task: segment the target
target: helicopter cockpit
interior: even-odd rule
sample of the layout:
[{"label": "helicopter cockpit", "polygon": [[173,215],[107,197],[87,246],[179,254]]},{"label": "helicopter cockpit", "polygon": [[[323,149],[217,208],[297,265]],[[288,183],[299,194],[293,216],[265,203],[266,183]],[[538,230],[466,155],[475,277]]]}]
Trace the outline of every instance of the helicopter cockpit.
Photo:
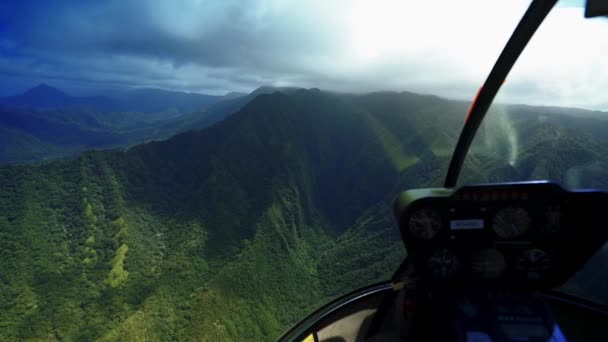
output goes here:
[{"label": "helicopter cockpit", "polygon": [[[449,166],[444,187],[406,190],[400,193],[394,201],[395,220],[408,255],[389,281],[371,285],[336,299],[310,315],[280,337],[279,341],[483,341],[525,341],[608,340],[608,333],[604,325],[608,320],[608,307],[555,290],[574,276],[604,245],[608,237],[605,211],[608,206],[608,193],[598,190],[567,190],[555,182],[535,181],[456,186],[466,156],[485,115],[515,62],[542,22],[556,4],[557,0],[536,0],[531,3],[472,104]],[[586,16],[606,15],[608,8],[603,1],[587,1]]]}]

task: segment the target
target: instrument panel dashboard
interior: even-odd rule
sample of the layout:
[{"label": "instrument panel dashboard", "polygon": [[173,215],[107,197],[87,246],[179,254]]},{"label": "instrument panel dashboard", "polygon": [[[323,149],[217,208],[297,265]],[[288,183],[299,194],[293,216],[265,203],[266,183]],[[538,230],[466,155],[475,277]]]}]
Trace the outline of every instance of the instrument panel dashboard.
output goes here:
[{"label": "instrument panel dashboard", "polygon": [[456,189],[437,188],[409,190],[400,194],[395,202],[395,213],[406,249],[420,278],[433,286],[447,286],[538,289],[554,288],[568,280],[604,243],[607,236],[606,218],[608,206],[608,194],[594,190],[567,191],[555,183],[545,182],[521,182],[467,186]]}]

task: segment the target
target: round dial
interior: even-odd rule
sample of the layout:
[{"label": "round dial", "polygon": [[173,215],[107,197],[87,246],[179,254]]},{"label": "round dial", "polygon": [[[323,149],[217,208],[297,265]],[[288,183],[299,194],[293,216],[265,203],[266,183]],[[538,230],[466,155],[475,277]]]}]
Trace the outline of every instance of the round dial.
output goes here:
[{"label": "round dial", "polygon": [[529,228],[531,220],[526,210],[520,207],[509,206],[500,210],[494,217],[493,222],[493,228],[496,234],[501,238],[506,239],[510,239],[518,237],[527,232]]},{"label": "round dial", "polygon": [[430,209],[421,209],[416,211],[410,216],[409,221],[409,230],[412,235],[418,238],[428,240],[434,238],[441,229],[441,217],[438,212]]},{"label": "round dial", "polygon": [[483,279],[496,279],[502,276],[506,268],[506,261],[504,255],[496,249],[485,249],[474,255],[471,261],[471,266],[473,274]]},{"label": "round dial", "polygon": [[516,265],[516,269],[525,275],[528,279],[533,280],[539,280],[543,278],[546,274],[552,267],[552,261],[549,255],[545,251],[538,249],[530,249],[521,253],[518,258]]},{"label": "round dial", "polygon": [[450,278],[456,274],[459,268],[460,263],[456,255],[447,249],[441,249],[434,252],[429,259],[428,264],[429,270],[432,277],[437,280],[445,280]]},{"label": "round dial", "polygon": [[561,229],[562,212],[559,206],[552,206],[547,209],[545,216],[546,223],[541,229],[542,232],[551,234],[558,233]]}]

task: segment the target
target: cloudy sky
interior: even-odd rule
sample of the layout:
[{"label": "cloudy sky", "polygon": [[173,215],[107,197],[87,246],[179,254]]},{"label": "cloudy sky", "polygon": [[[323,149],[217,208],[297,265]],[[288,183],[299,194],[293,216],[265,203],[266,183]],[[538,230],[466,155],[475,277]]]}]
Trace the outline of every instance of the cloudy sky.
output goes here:
[{"label": "cloudy sky", "polygon": [[[255,1],[225,0],[91,1],[87,0],[17,1],[0,2],[0,96],[17,93],[41,82],[56,86],[76,95],[92,94],[131,87],[151,87],[217,94],[233,91],[250,91],[261,85],[314,87],[339,91],[405,90],[470,100],[485,79],[497,57],[530,2],[523,0],[461,0],[455,1],[357,0]],[[608,40],[608,19],[584,20],[580,1],[566,1],[551,13],[512,72],[500,96],[503,101],[608,109]]]}]

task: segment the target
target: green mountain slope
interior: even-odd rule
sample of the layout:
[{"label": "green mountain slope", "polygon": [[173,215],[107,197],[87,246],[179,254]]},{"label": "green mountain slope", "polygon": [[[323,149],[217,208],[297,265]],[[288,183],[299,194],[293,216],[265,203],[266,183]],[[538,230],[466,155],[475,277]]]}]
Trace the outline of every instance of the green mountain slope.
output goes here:
[{"label": "green mountain slope", "polygon": [[[265,340],[273,337],[317,305],[357,284],[335,282],[329,291],[326,278],[334,282],[341,268],[319,270],[322,256],[343,244],[355,243],[367,235],[359,226],[355,238],[338,240],[366,209],[383,200],[390,193],[398,176],[384,136],[368,124],[372,114],[356,109],[341,99],[316,91],[299,91],[289,96],[279,93],[259,97],[235,115],[208,130],[183,134],[162,143],[148,143],[123,152],[90,152],[74,161],[35,166],[3,167],[2,224],[2,269],[12,276],[2,280],[3,338],[139,339],[242,338]],[[379,280],[388,276],[393,266],[386,263],[385,272],[373,273]],[[367,247],[371,257],[378,242]]]},{"label": "green mountain slope", "polygon": [[[312,309],[345,292],[389,277],[405,254],[389,210],[393,195],[402,188],[440,186],[466,107],[463,103],[405,93],[380,93],[365,95],[334,95],[315,90],[292,90],[257,96],[237,113],[207,129],[184,133],[162,142],[152,142],[121,151],[91,151],[72,161],[57,161],[37,166],[0,166],[0,340],[101,340],[105,341],[174,340],[271,340]],[[463,175],[467,179],[520,176],[523,171],[505,172],[503,160],[482,149],[468,158]],[[582,137],[575,150],[591,146],[592,140]],[[524,148],[523,161],[539,156]]]}]

